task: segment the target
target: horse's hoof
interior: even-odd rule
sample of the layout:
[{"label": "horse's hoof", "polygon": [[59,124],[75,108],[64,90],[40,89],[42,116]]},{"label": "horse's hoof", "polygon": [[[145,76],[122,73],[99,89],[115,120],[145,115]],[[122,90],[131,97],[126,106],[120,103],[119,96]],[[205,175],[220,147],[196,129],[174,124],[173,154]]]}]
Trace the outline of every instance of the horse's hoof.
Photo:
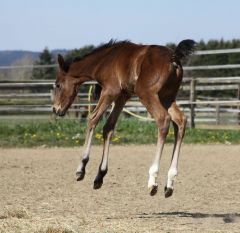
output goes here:
[{"label": "horse's hoof", "polygon": [[165,198],[167,198],[171,196],[172,196],[173,192],[173,188],[165,187],[164,192],[165,190]]},{"label": "horse's hoof", "polygon": [[85,172],[77,172],[76,175],[76,180],[79,181],[83,180],[85,175]]},{"label": "horse's hoof", "polygon": [[150,195],[153,196],[157,193],[158,189],[158,185],[153,185],[150,189]]},{"label": "horse's hoof", "polygon": [[94,184],[93,189],[100,189],[102,187],[103,181],[94,181]]}]

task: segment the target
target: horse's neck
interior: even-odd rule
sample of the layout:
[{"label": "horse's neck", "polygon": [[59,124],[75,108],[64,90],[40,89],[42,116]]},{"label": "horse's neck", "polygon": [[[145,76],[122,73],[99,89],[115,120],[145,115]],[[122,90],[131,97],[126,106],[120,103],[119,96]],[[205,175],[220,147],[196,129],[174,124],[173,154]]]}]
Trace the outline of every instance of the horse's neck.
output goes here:
[{"label": "horse's neck", "polygon": [[101,58],[101,56],[90,56],[88,57],[83,59],[83,60],[76,62],[72,65],[71,70],[71,75],[77,77],[78,77],[84,81],[89,81],[94,80],[92,81],[97,81],[98,77],[96,74],[96,68]]}]

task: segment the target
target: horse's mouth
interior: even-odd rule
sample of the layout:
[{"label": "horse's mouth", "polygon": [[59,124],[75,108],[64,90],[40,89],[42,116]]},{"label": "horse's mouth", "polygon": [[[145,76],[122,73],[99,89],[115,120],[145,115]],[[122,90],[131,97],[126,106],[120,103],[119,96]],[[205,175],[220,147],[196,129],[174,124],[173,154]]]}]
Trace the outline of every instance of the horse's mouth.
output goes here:
[{"label": "horse's mouth", "polygon": [[63,111],[56,114],[56,115],[60,117],[64,117],[66,113],[66,112]]},{"label": "horse's mouth", "polygon": [[66,112],[66,109],[61,110],[61,109],[56,110],[55,106],[54,108],[53,106],[53,113],[58,116],[61,117],[65,116]]}]

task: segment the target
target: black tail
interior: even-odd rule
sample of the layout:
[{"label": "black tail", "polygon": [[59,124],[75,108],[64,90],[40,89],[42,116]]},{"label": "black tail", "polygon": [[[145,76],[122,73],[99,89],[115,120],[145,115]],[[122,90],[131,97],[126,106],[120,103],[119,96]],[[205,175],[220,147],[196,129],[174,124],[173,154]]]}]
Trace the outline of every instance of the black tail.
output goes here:
[{"label": "black tail", "polygon": [[174,52],[173,56],[173,60],[178,59],[176,60],[180,60],[184,58],[185,58],[193,53],[196,47],[196,43],[197,44],[194,40],[186,39],[188,40],[184,40],[179,43]]}]

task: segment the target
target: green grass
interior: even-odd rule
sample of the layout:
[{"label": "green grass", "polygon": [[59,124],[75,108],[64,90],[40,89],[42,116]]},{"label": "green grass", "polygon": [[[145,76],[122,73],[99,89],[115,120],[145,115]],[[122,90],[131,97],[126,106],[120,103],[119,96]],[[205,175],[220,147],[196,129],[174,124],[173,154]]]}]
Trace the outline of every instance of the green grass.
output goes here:
[{"label": "green grass", "polygon": [[[17,120],[0,121],[0,147],[35,147],[39,146],[54,147],[69,147],[83,145],[85,136],[86,122],[80,122],[76,120],[68,120],[61,119],[57,120]],[[152,144],[156,143],[157,137],[157,128],[154,122],[145,122],[130,118],[131,119],[120,119],[112,141],[113,144]],[[240,144],[240,134],[239,130],[197,129],[187,129],[185,134],[184,143],[214,144],[218,143],[227,144]],[[103,121],[101,121],[95,131],[94,136],[94,144],[102,144],[102,131]],[[171,127],[167,139],[167,143],[172,143],[174,140],[173,130]]]}]

